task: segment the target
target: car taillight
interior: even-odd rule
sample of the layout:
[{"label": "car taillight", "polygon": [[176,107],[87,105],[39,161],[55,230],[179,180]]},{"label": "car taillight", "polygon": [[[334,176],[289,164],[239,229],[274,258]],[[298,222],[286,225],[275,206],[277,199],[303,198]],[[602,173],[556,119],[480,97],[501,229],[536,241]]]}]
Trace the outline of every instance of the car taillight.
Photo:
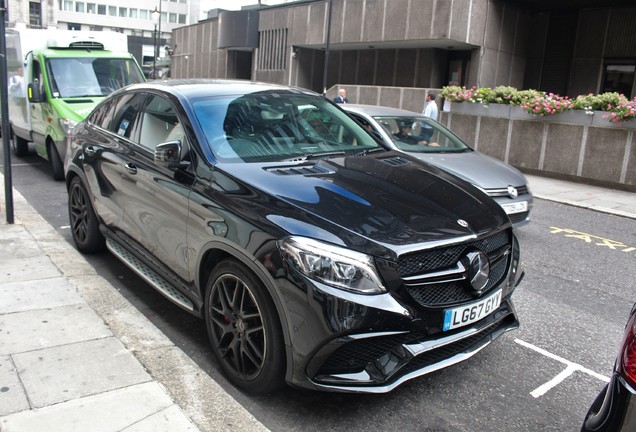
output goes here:
[{"label": "car taillight", "polygon": [[636,389],[636,313],[633,313],[626,327],[625,334],[621,347],[621,351],[618,360],[617,368],[620,375],[624,377],[631,386]]}]

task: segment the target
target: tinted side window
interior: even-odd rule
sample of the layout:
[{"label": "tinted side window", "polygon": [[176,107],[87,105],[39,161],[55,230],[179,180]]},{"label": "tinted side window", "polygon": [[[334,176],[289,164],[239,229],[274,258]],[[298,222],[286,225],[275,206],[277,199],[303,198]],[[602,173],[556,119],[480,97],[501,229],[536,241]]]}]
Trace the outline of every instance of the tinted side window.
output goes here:
[{"label": "tinted side window", "polygon": [[185,146],[185,136],[183,127],[180,122],[174,109],[167,99],[156,95],[151,95],[141,117],[141,129],[139,137],[139,144],[154,152],[155,149],[158,144],[170,141],[181,141]]},{"label": "tinted side window", "polygon": [[88,119],[90,123],[104,129],[108,129],[110,122],[109,109],[114,102],[108,101],[102,104],[89,115]]},{"label": "tinted side window", "polygon": [[120,136],[133,140],[135,139],[134,133],[136,121],[138,120],[141,108],[145,99],[145,94],[138,93],[121,96],[116,103],[112,120],[109,125],[108,130]]}]

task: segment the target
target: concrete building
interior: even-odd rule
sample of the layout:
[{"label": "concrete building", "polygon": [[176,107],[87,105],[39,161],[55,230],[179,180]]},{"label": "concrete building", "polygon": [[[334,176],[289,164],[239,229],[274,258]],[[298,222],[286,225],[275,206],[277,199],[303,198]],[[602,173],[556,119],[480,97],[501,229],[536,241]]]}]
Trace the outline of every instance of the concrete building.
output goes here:
[{"label": "concrete building", "polygon": [[[8,26],[21,25],[32,28],[52,28],[74,30],[115,31],[129,35],[129,50],[141,64],[148,66],[152,64],[155,48],[159,57],[166,57],[165,46],[170,44],[172,32],[175,28],[197,22],[200,14],[200,0],[138,0],[134,2],[123,0],[38,0],[34,1],[16,0],[9,0],[8,5],[9,15]],[[155,9],[157,13],[153,16]]]},{"label": "concrete building", "polygon": [[405,88],[439,88],[449,84],[484,86],[510,85],[519,88],[533,88],[570,96],[608,91],[620,91],[629,96],[636,96],[636,6],[633,0],[308,0],[255,9],[236,11],[213,11],[208,20],[174,29],[173,77],[204,77],[245,78],[298,86],[324,91],[326,48],[329,41],[326,89],[336,85],[389,86]]}]

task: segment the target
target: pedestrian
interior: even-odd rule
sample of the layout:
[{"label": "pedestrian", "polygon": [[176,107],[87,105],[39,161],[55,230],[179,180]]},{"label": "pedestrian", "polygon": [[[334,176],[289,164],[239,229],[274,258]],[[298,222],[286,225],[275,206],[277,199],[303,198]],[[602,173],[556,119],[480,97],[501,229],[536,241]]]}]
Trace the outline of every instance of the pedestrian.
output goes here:
[{"label": "pedestrian", "polygon": [[[438,117],[438,108],[436,102],[435,103],[436,95],[433,93],[428,93],[425,99],[425,104],[423,112],[422,110],[422,115],[433,120],[437,121]],[[420,132],[420,140],[428,142],[433,134],[433,128],[428,123],[422,122],[420,124],[421,129]]]},{"label": "pedestrian", "polygon": [[335,97],[333,101],[336,103],[340,104],[340,103],[344,104],[349,103],[349,101],[346,95],[346,90],[344,89],[340,89],[338,93],[339,95],[336,97]]}]

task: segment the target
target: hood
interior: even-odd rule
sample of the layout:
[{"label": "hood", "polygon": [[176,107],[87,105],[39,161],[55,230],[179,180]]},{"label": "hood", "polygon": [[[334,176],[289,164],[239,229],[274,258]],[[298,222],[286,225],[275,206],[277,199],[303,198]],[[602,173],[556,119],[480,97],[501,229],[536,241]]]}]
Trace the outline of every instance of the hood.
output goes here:
[{"label": "hood", "polygon": [[526,185],[526,180],[524,175],[517,169],[496,159],[476,151],[469,151],[462,153],[423,153],[411,154],[419,159],[448,171],[467,181],[484,189],[505,189],[509,186],[513,186],[517,187]]},{"label": "hood", "polygon": [[445,242],[494,230],[510,223],[508,217],[494,201],[481,191],[445,172],[399,152],[389,152],[378,155],[357,156],[291,164],[218,164],[218,168],[254,192],[246,195],[246,205],[290,234],[308,236],[377,255],[385,255],[391,258],[406,252],[431,246],[430,242]]},{"label": "hood", "polygon": [[65,118],[79,122],[83,120],[104,97],[99,96],[91,96],[93,97],[69,98],[61,99],[63,98],[52,99],[57,108],[60,118]]}]

